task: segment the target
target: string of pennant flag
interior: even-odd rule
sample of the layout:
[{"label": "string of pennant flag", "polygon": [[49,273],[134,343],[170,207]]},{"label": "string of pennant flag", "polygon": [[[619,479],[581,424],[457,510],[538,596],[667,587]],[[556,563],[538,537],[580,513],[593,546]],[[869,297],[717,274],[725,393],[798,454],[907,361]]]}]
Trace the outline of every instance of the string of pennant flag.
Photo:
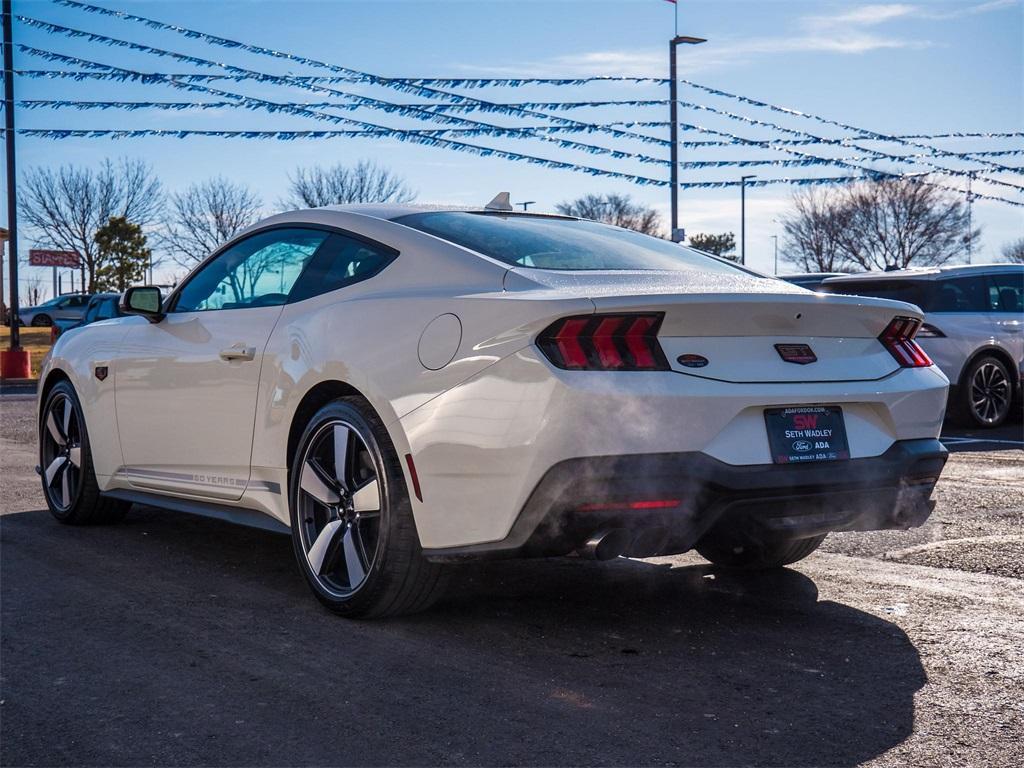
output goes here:
[{"label": "string of pennant flag", "polygon": [[[662,78],[603,76],[568,78],[392,78],[210,34],[145,17],[74,0],[52,0],[58,5],[141,25],[220,47],[325,71],[330,75],[275,74],[25,16],[16,17],[22,24],[55,36],[74,38],[192,65],[205,71],[174,73],[140,71],[24,44],[17,46],[23,54],[76,69],[19,69],[17,76],[33,79],[130,82],[167,87],[207,97],[197,101],[42,99],[21,100],[17,105],[25,110],[172,111],[235,109],[258,111],[333,124],[333,129],[257,130],[126,128],[21,128],[18,134],[38,138],[212,138],[290,141],[351,138],[390,139],[620,180],[640,185],[668,186],[669,182],[656,176],[603,167],[477,143],[478,139],[534,140],[559,149],[659,167],[671,166],[670,160],[630,148],[636,144],[665,149],[671,142],[657,134],[671,123],[651,120],[575,119],[563,114],[575,110],[638,109],[668,105],[664,98],[570,100],[494,101],[454,91],[542,85],[558,88],[617,83],[663,86],[669,81]],[[703,138],[680,140],[677,146],[689,148],[730,148],[770,152],[776,156],[683,161],[678,166],[689,171],[752,167],[804,168],[829,167],[846,170],[848,175],[747,179],[746,186],[840,184],[864,179],[909,178],[981,199],[1024,207],[1022,168],[999,161],[1003,158],[1024,155],[1024,146],[1015,140],[1010,147],[956,149],[935,145],[937,141],[966,140],[1003,141],[1024,139],[1023,132],[953,132],[926,134],[886,134],[682,79],[680,84],[711,97],[785,116],[786,120],[813,121],[840,134],[824,135],[708,103],[679,98],[679,107],[732,124],[741,124],[770,136],[743,136],[721,127],[680,122],[678,128]],[[322,101],[276,100],[212,86],[219,83],[249,83],[321,94]],[[374,86],[418,97],[423,101],[393,101],[347,90],[334,85]],[[429,124],[395,127],[360,118],[364,112],[375,112]],[[685,180],[678,185],[684,189],[730,188],[742,182],[734,180]],[[530,122],[524,125],[502,125],[471,117],[474,112]],[[1007,189],[999,194],[979,191],[970,184]],[[602,144],[585,141],[583,137],[605,136]]]}]

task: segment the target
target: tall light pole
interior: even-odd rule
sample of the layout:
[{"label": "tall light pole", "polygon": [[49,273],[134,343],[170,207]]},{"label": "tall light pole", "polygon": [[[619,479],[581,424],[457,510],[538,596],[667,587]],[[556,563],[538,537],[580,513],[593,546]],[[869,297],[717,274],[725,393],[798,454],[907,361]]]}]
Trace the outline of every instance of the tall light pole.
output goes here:
[{"label": "tall light pole", "polygon": [[5,125],[5,142],[7,173],[7,199],[9,258],[9,288],[10,292],[9,315],[12,318],[8,359],[15,368],[21,366],[13,361],[20,358],[21,347],[18,320],[19,303],[18,298],[18,257],[15,153],[14,86],[12,27],[13,18],[11,0],[2,0],[1,12],[3,28],[4,111]]},{"label": "tall light pole", "polygon": [[772,235],[771,237],[774,243],[774,274],[778,275],[778,235]]},{"label": "tall light pole", "polygon": [[748,179],[756,178],[756,175],[743,175],[740,180],[741,182],[741,255],[740,264],[746,265],[745,250],[745,245],[746,241],[745,232],[745,191],[746,183]]},{"label": "tall light pole", "polygon": [[679,183],[678,174],[678,149],[677,46],[681,44],[687,44],[694,45],[704,43],[706,39],[689,36],[681,36],[677,34],[670,42],[669,70],[670,74],[670,146],[671,226],[670,239],[674,242],[681,242],[684,238],[684,233],[679,229],[678,210],[678,187]]}]

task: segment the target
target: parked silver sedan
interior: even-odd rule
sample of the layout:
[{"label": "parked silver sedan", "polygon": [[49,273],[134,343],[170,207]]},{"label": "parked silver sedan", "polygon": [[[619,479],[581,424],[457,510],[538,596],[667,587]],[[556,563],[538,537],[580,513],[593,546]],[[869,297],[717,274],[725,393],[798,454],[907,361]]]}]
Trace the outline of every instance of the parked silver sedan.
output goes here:
[{"label": "parked silver sedan", "polygon": [[19,318],[22,326],[52,326],[55,320],[80,320],[84,315],[90,299],[91,294],[66,294],[51,299],[36,306],[19,310]]}]

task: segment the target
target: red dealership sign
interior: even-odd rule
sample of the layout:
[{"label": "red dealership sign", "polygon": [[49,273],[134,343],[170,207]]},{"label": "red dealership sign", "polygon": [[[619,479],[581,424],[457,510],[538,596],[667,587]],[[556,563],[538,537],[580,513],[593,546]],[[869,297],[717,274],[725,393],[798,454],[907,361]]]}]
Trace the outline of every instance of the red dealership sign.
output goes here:
[{"label": "red dealership sign", "polygon": [[76,268],[80,267],[81,262],[79,254],[74,251],[33,249],[29,251],[29,265],[40,267],[65,267]]}]

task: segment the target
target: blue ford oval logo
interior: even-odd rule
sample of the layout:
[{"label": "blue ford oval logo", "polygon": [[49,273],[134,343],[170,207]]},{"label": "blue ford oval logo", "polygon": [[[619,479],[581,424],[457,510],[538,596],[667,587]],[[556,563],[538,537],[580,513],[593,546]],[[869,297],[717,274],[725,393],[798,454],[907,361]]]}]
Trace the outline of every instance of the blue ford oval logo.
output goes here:
[{"label": "blue ford oval logo", "polygon": [[684,354],[677,357],[677,362],[683,366],[693,368],[701,368],[707,366],[709,362],[708,359],[700,355],[694,354]]},{"label": "blue ford oval logo", "polygon": [[794,451],[801,452],[805,452],[811,450],[812,446],[810,442],[802,440],[797,440],[792,445]]}]

